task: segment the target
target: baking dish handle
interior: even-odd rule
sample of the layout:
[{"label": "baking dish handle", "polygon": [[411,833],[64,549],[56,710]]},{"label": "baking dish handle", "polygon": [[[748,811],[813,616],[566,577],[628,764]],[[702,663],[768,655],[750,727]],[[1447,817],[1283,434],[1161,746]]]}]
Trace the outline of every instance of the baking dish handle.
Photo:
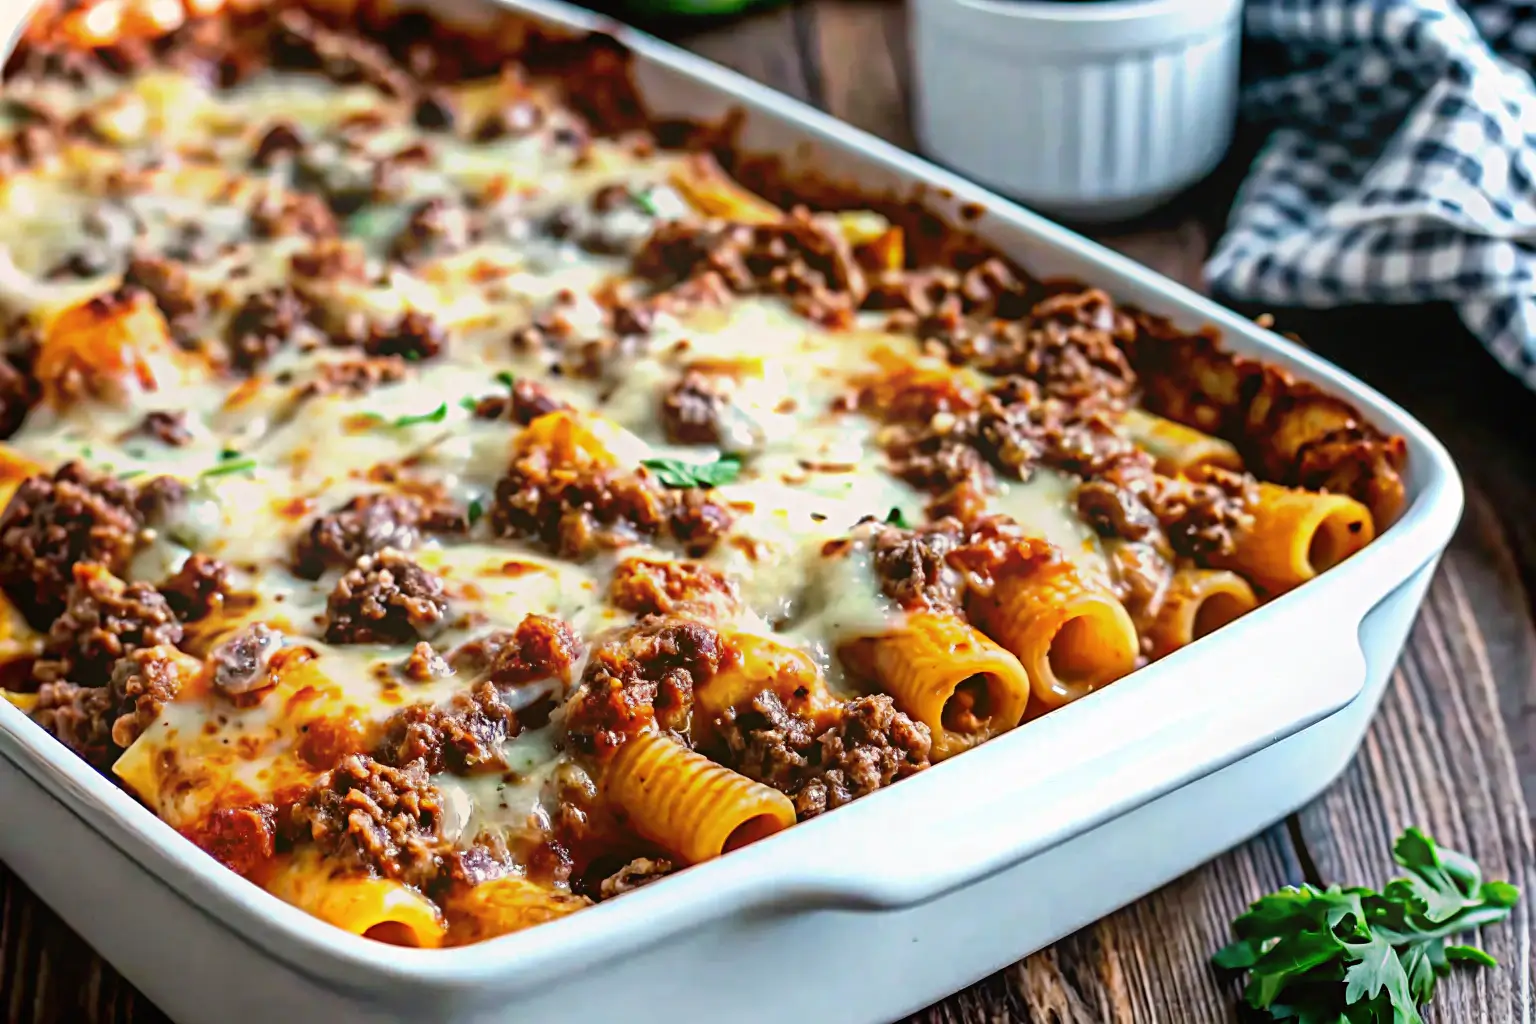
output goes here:
[{"label": "baking dish handle", "polygon": [[782,838],[815,844],[821,826],[827,827],[828,855],[781,856],[799,878],[780,878],[780,890],[819,894],[820,902],[890,908],[921,903],[1024,859],[1268,746],[1336,712],[1361,693],[1368,671],[1358,632],[1366,615],[1386,594],[1349,593],[1352,581],[1372,582],[1357,574],[1307,595],[1283,599],[1094,695],[905,782],[839,811],[836,821],[809,822]]}]

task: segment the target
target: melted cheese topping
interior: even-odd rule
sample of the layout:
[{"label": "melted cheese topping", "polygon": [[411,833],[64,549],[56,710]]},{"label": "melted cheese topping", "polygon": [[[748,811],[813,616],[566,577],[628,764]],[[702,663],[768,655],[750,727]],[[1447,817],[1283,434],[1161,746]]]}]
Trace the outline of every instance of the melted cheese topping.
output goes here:
[{"label": "melted cheese topping", "polygon": [[[743,608],[733,629],[772,635],[813,655],[835,693],[854,692],[835,653],[842,641],[887,632],[903,613],[883,595],[867,550],[829,560],[823,550],[867,517],[922,521],[927,497],[885,471],[877,421],[837,406],[855,382],[897,367],[956,373],[871,317],[836,332],[799,316],[781,299],[750,298],[657,319],[643,350],[610,358],[593,378],[552,373],[549,353],[515,347],[512,332],[551,312],[595,337],[604,316],[597,299],[628,274],[630,251],[662,220],[691,212],[670,181],[677,158],[603,140],[584,150],[560,141],[569,118],[550,106],[539,130],[484,142],[415,128],[403,106],[365,87],[273,72],[224,92],[166,70],[111,84],[19,87],[19,99],[90,123],[102,144],[77,143],[0,187],[0,308],[47,328],[75,304],[119,287],[129,247],[180,254],[204,308],[178,330],[199,344],[165,346],[148,373],[39,405],[8,444],[46,468],[76,459],[133,481],[167,474],[188,484],[188,499],[135,559],[128,575],[155,583],[197,551],[231,565],[239,607],[205,635],[260,621],[283,632],[285,666],[261,700],[235,703],[206,686],[182,692],[121,758],[114,771],[171,824],[188,828],[222,805],[289,798],[320,775],[303,751],[317,722],[346,722],[370,736],[407,703],[447,704],[474,681],[453,672],[419,683],[400,673],[411,647],[324,642],[326,602],[342,569],[308,581],[289,569],[295,540],[313,518],[363,494],[430,487],[477,519],[508,467],[520,427],[472,414],[476,400],[506,393],[505,375],[538,380],[550,394],[604,425],[606,446],[624,469],[655,458],[707,464],[727,451],[743,458],[743,470],[714,496],[738,514],[727,538],[702,558],[738,586]],[[313,247],[305,237],[252,233],[252,204],[289,202],[300,190],[369,182],[380,161],[415,146],[426,155],[399,165],[387,200],[359,202],[341,225],[362,272],[306,282],[306,297],[332,321],[357,313],[376,323],[412,310],[427,314],[448,333],[444,353],[407,365],[404,379],[357,393],[304,394],[331,364],[359,356],[303,326],[249,377],[232,372],[217,354],[246,299],[294,280],[293,260]],[[482,517],[465,538],[428,537],[411,557],[446,580],[454,624],[432,642],[442,652],[538,613],[561,618],[588,640],[634,618],[607,603],[607,585],[620,554],[679,559],[676,548],[644,547],[574,564],[528,543],[494,537]],[[533,841],[549,831],[564,750],[560,714],[504,744],[505,773],[436,777],[448,811],[444,834],[466,846],[489,833]],[[1072,512],[1074,480],[1042,469],[1028,482],[1002,485],[991,502],[1092,574],[1107,571],[1096,537]],[[492,211],[478,241],[458,253],[403,265],[388,256],[417,201],[441,194]],[[733,382],[719,446],[669,444],[659,418],[663,392],[689,370],[727,375]],[[251,172],[251,153],[279,122],[309,137],[307,147]],[[184,415],[187,443],[171,447],[138,429],[154,410]],[[592,196],[618,183],[647,200],[595,214]],[[84,249],[105,255],[84,278],[49,274]],[[507,102],[489,85],[460,86],[460,109]],[[570,239],[599,231],[615,255],[597,255]],[[530,705],[550,690],[543,682],[505,699]],[[567,220],[563,236],[540,227],[557,215]],[[371,132],[346,131],[360,117],[379,122]]]}]

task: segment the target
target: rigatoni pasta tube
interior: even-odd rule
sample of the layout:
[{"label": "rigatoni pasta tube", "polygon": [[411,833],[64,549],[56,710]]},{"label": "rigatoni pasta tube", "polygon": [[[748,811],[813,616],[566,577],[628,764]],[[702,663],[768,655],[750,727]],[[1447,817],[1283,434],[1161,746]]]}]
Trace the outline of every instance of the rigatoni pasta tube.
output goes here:
[{"label": "rigatoni pasta tube", "polygon": [[430,948],[442,945],[446,926],[437,907],[422,894],[397,881],[364,875],[336,874],[313,847],[303,847],[289,855],[282,855],[253,877],[271,894],[347,932],[397,945]]},{"label": "rigatoni pasta tube", "polygon": [[1247,613],[1258,604],[1250,583],[1231,571],[1185,568],[1174,573],[1165,592],[1156,616],[1146,631],[1151,644],[1151,657],[1163,657]]},{"label": "rigatoni pasta tube", "polygon": [[730,664],[693,690],[695,730],[708,729],[710,724],[729,710],[746,708],[762,691],[771,690],[788,711],[819,722],[835,712],[837,701],[830,695],[816,662],[805,652],[766,637],[743,633],[730,636],[726,642],[734,655]]},{"label": "rigatoni pasta tube", "polygon": [[448,945],[464,945],[515,932],[565,916],[590,905],[590,899],[544,887],[518,875],[494,879],[457,891],[444,902],[449,924]]},{"label": "rigatoni pasta tube", "polygon": [[1069,562],[1051,562],[1029,573],[1000,579],[989,595],[972,600],[972,618],[990,637],[1017,656],[1029,678],[1033,695],[1047,710],[1069,703],[1133,671],[1139,651],[1139,638],[1129,613],[1113,594],[1088,580]]},{"label": "rigatoni pasta tube", "polygon": [[1316,493],[1259,482],[1250,525],[1238,532],[1232,555],[1211,557],[1211,564],[1239,572],[1255,584],[1273,593],[1287,591],[1346,559],[1369,543],[1374,537],[1374,522],[1368,507],[1345,495]]},{"label": "rigatoni pasta tube", "polygon": [[0,690],[0,698],[11,704],[23,712],[30,714],[37,704],[37,695],[33,693],[24,693]]},{"label": "rigatoni pasta tube", "polygon": [[1158,472],[1171,476],[1208,466],[1237,471],[1243,468],[1242,459],[1236,448],[1228,442],[1191,427],[1133,407],[1125,413],[1123,424],[1131,441],[1154,457]]},{"label": "rigatoni pasta tube", "polygon": [[692,864],[708,860],[789,827],[795,822],[795,809],[788,796],[722,766],[660,734],[643,732],[624,743],[607,766],[603,784],[608,802],[636,833],[660,846],[684,862]]},{"label": "rigatoni pasta tube", "polygon": [[669,182],[694,209],[707,216],[749,224],[769,224],[782,219],[783,212],[767,200],[747,190],[728,175],[709,154],[695,153],[682,160],[669,176]]},{"label": "rigatoni pasta tube", "polygon": [[838,652],[848,668],[889,694],[902,712],[927,726],[933,738],[933,759],[945,758],[1016,727],[1025,713],[1030,693],[1029,680],[1019,659],[954,614],[920,612],[910,614],[900,628],[888,634],[861,638],[843,645]]}]

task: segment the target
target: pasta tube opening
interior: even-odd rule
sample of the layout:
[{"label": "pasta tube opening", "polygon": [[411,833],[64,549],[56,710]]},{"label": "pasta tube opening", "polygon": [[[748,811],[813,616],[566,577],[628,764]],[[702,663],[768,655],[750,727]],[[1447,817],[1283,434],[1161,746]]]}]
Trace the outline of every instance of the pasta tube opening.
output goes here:
[{"label": "pasta tube opening", "polygon": [[1127,610],[1113,595],[1088,582],[1071,565],[1057,564],[1027,576],[1000,581],[991,595],[976,602],[972,615],[985,632],[1018,657],[1028,677],[1033,694],[1048,710],[1077,699],[1133,671],[1140,649],[1139,636]]},{"label": "pasta tube opening", "polygon": [[845,645],[839,652],[848,668],[891,696],[900,710],[928,727],[933,740],[932,756],[937,761],[1015,727],[1022,719],[1029,697],[1029,680],[1017,658],[955,615],[924,613],[910,615],[901,630],[882,636],[862,638]]},{"label": "pasta tube opening", "polygon": [[251,876],[273,895],[347,932],[403,946],[427,948],[441,947],[446,929],[439,909],[424,896],[398,881],[359,875],[339,875],[332,872],[314,847],[304,847],[292,854],[279,856],[258,874]]},{"label": "pasta tube opening", "polygon": [[1366,522],[1346,508],[1331,508],[1316,525],[1307,549],[1307,561],[1313,573],[1319,573],[1338,564],[1363,546],[1359,536]]},{"label": "pasta tube opening", "polygon": [[729,853],[780,831],[784,826],[776,814],[760,814],[752,817],[738,825],[727,837],[722,848],[722,853]]},{"label": "pasta tube opening", "polygon": [[1374,539],[1375,526],[1369,510],[1359,502],[1342,494],[1314,493],[1261,482],[1252,512],[1252,524],[1238,535],[1234,552],[1212,563],[1235,570],[1267,590],[1277,593],[1287,591],[1344,561]]},{"label": "pasta tube opening", "polygon": [[401,947],[416,947],[420,945],[419,936],[416,930],[402,922],[394,921],[386,921],[369,927],[362,933],[363,937]]},{"label": "pasta tube opening", "polygon": [[1162,657],[1220,628],[1245,614],[1257,605],[1257,599],[1250,585],[1241,577],[1229,571],[1186,568],[1174,573],[1156,618],[1148,628],[1152,657]]},{"label": "pasta tube opening", "polygon": [[1245,600],[1234,592],[1218,591],[1210,594],[1198,603],[1198,609],[1195,614],[1191,639],[1199,639],[1232,622],[1254,607],[1253,600]]}]

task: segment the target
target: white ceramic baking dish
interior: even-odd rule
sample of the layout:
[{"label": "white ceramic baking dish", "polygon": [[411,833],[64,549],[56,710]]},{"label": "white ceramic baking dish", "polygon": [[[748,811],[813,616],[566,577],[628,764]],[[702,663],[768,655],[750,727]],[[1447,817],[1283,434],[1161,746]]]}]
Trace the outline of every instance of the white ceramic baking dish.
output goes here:
[{"label": "white ceramic baking dish", "polygon": [[877,189],[927,182],[947,204],[985,206],[978,233],[1038,273],[1079,277],[1184,325],[1216,324],[1233,350],[1265,358],[1349,400],[1382,428],[1405,435],[1411,464],[1406,513],[1358,556],[1227,628],[1093,696],[881,793],[633,894],[544,926],[464,949],[406,950],[354,937],[320,923],[226,871],[0,701],[0,856],[150,999],[183,1024],[260,1020],[295,1024],[376,1021],[495,1022],[888,1021],[932,1002],[1125,904],[1245,838],[1309,800],[1341,770],[1357,747],[1463,505],[1460,481],[1444,448],[1399,406],[1322,360],[1143,268],[868,135],[702,60],[559,3],[524,0],[517,7],[554,25],[612,31],[637,52],[640,87],[659,114],[713,117],[736,105],[750,112],[745,142]]}]

